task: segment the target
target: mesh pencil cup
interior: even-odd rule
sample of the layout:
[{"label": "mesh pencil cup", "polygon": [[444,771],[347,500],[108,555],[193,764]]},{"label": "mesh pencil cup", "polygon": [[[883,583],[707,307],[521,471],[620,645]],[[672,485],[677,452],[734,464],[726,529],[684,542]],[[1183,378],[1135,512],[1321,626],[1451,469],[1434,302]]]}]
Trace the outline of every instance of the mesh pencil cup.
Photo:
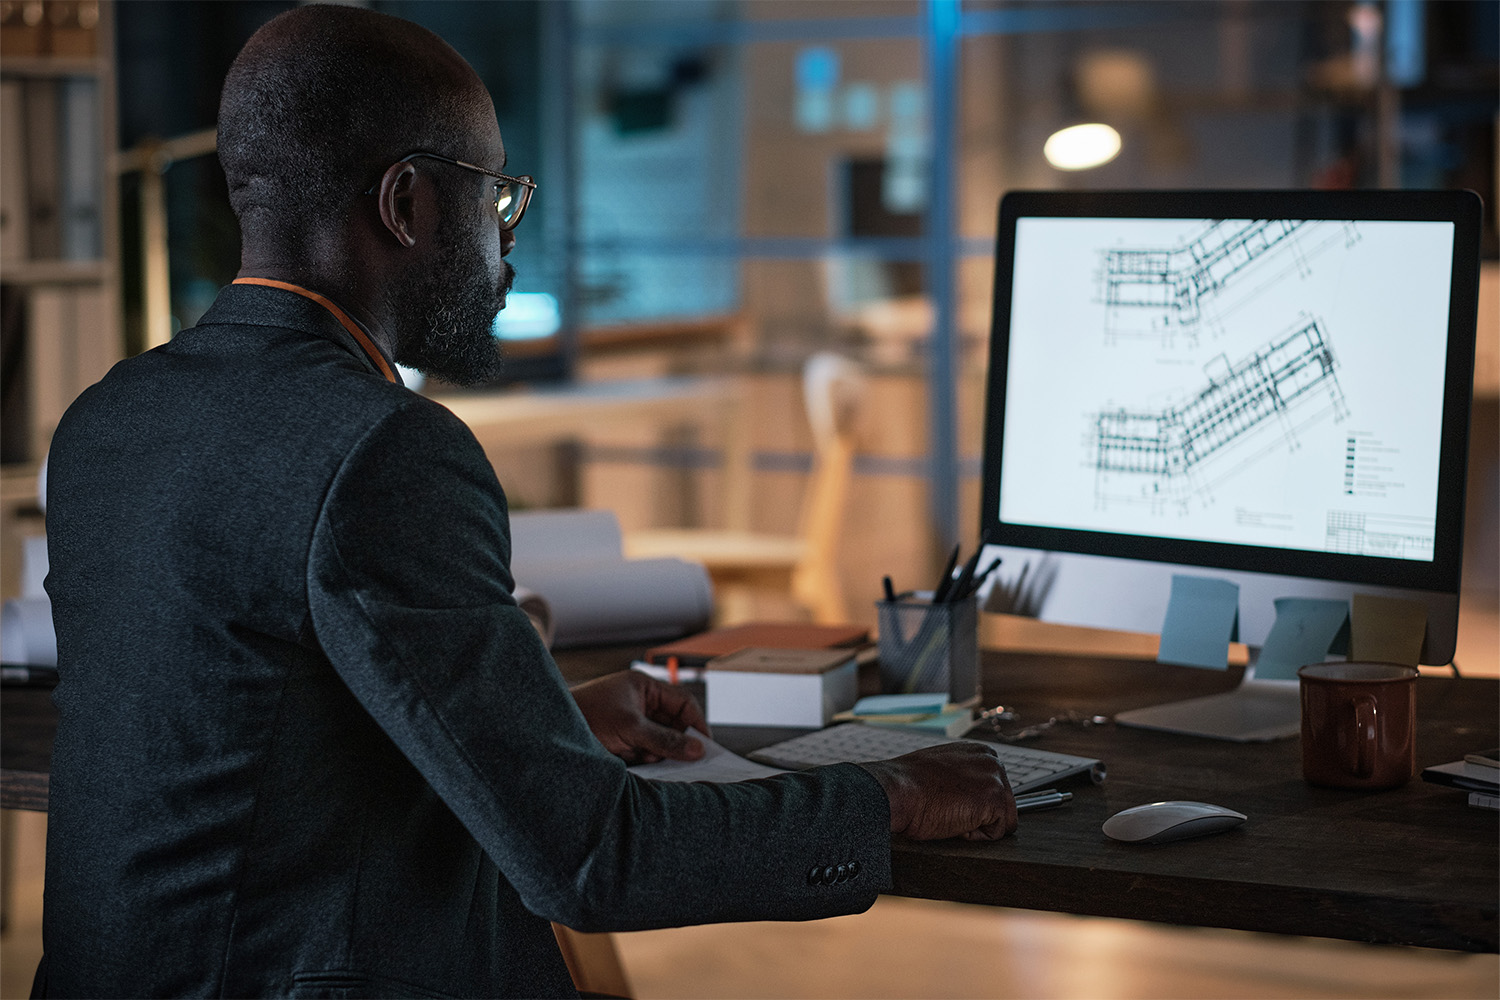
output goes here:
[{"label": "mesh pencil cup", "polygon": [[882,691],[886,693],[924,693],[947,692],[949,702],[960,705],[977,702],[980,693],[977,633],[977,598],[971,597],[963,601],[934,604],[923,601],[877,601],[879,658]]}]

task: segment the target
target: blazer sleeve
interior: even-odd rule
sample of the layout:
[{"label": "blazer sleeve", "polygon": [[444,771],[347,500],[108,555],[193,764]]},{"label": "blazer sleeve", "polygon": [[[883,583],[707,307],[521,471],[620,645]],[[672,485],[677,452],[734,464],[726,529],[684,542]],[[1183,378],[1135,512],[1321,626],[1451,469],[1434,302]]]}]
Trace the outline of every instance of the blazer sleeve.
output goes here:
[{"label": "blazer sleeve", "polygon": [[310,545],[308,595],[313,629],[331,664],[359,701],[454,813],[537,915],[582,930],[626,930],[718,921],[815,918],[864,910],[890,882],[889,807],[880,785],[864,769],[848,764],[734,784],[655,782],[636,778],[595,740],[543,643],[513,599],[506,500],[484,453],[465,425],[438,404],[413,396],[412,402],[378,422],[350,453],[331,483]]}]

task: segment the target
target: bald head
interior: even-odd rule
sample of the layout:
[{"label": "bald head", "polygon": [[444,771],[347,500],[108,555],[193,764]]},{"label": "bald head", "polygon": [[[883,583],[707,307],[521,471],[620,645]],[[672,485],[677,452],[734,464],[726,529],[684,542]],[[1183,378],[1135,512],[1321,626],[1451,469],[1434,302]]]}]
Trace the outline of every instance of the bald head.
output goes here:
[{"label": "bald head", "polygon": [[218,128],[218,154],[228,181],[230,198],[247,240],[270,241],[292,252],[307,232],[347,221],[350,204],[396,159],[418,149],[460,158],[478,159],[477,138],[494,129],[494,111],[489,96],[473,69],[441,38],[416,24],[360,8],[334,5],[313,5],[290,10],[267,23],[248,41],[229,71],[221,98]]}]

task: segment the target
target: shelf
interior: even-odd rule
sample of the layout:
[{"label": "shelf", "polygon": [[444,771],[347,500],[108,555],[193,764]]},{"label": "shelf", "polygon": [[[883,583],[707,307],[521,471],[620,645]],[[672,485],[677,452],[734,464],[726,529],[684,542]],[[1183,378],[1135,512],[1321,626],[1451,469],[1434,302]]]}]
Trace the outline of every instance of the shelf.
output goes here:
[{"label": "shelf", "polygon": [[34,462],[0,466],[0,503],[15,505],[35,502],[37,497],[39,464]]},{"label": "shelf", "polygon": [[0,76],[5,78],[38,77],[58,78],[63,77],[93,77],[102,76],[110,71],[110,65],[107,60],[95,57],[29,56],[7,57],[0,65]]},{"label": "shelf", "polygon": [[0,283],[12,285],[48,285],[93,284],[105,281],[112,274],[112,265],[102,260],[28,260],[13,262],[0,262]]}]

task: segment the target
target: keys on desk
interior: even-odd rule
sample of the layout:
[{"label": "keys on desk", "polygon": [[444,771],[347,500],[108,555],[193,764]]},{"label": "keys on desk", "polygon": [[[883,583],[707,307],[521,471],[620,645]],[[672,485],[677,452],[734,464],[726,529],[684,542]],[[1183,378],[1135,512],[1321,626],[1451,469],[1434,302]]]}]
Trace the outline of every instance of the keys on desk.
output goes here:
[{"label": "keys on desk", "polygon": [[[834,726],[793,738],[748,754],[751,759],[777,767],[799,769],[833,763],[884,760],[920,749],[956,741],[943,736],[900,729],[853,723]],[[1005,767],[1013,792],[1018,795],[1036,790],[1052,782],[1081,774],[1089,774],[1095,783],[1102,782],[1106,773],[1104,764],[1099,760],[1027,747],[984,742],[993,749]]]}]

